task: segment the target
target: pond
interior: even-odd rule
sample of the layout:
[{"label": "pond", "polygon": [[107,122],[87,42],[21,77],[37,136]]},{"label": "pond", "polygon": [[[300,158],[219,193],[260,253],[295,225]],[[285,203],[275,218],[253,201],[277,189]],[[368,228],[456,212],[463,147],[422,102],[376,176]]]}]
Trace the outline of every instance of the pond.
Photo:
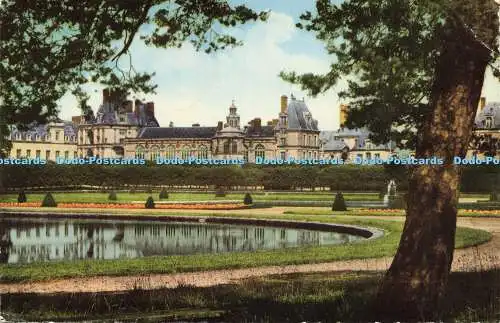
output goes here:
[{"label": "pond", "polygon": [[332,245],[349,243],[365,239],[360,236],[337,232],[250,225],[188,222],[172,222],[117,220],[103,220],[48,218],[0,218],[0,263],[25,263],[45,261],[66,261],[82,259],[108,259],[135,258],[151,256],[186,255],[204,253],[215,253],[266,250],[295,247]]}]

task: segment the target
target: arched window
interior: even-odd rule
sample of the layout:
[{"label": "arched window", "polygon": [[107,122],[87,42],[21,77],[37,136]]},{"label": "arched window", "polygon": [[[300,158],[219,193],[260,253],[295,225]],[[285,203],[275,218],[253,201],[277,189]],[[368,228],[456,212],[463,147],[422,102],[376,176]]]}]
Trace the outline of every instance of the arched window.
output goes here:
[{"label": "arched window", "polygon": [[265,149],[263,145],[259,144],[258,144],[255,149],[255,155],[256,159],[258,157],[265,158]]},{"label": "arched window", "polygon": [[237,150],[238,150],[237,146],[237,142],[232,142],[232,154],[237,154]]},{"label": "arched window", "polygon": [[153,146],[151,149],[151,153],[150,157],[152,161],[156,160],[159,156],[160,158],[160,154],[159,147],[157,146]]},{"label": "arched window", "polygon": [[487,128],[492,128],[492,119],[491,117],[487,117],[486,119],[485,126]]},{"label": "arched window", "polygon": [[207,159],[208,157],[208,148],[206,146],[202,145],[199,147],[198,154],[198,158],[201,159]]},{"label": "arched window", "polygon": [[135,157],[140,159],[144,159],[144,156],[145,152],[144,147],[140,146],[137,146],[136,149]]},{"label": "arched window", "polygon": [[229,140],[228,140],[224,142],[224,146],[223,148],[224,154],[229,154],[230,152],[230,144]]},{"label": "arched window", "polygon": [[189,155],[189,147],[186,146],[182,148],[181,153],[181,159],[188,159]]},{"label": "arched window", "polygon": [[175,156],[175,147],[173,145],[169,145],[166,149],[166,158],[169,159],[173,159]]}]

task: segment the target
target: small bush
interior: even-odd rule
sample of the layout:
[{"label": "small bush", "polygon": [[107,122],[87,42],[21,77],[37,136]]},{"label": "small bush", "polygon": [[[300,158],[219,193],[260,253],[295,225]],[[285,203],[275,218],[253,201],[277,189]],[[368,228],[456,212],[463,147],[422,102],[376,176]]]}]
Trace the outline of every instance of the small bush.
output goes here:
[{"label": "small bush", "polygon": [[383,200],[385,195],[386,195],[386,192],[384,191],[380,191],[379,195],[379,199],[382,200]]},{"label": "small bush", "polygon": [[388,203],[388,208],[391,209],[405,209],[406,207],[406,203],[405,199],[401,196],[399,195],[395,195],[397,196],[389,196]]},{"label": "small bush", "polygon": [[226,195],[225,191],[224,191],[223,187],[218,187],[215,194],[215,197],[225,197]]},{"label": "small bush", "polygon": [[159,196],[160,201],[162,199],[168,199],[169,197],[167,190],[164,188],[160,191]]},{"label": "small bush", "polygon": [[498,192],[494,191],[490,193],[490,197],[489,200],[492,201],[496,201],[500,200],[498,198]]},{"label": "small bush", "polygon": [[130,189],[129,192],[131,194],[135,194],[136,192],[136,191],[135,187],[134,187]]},{"label": "small bush", "polygon": [[347,207],[346,206],[345,201],[341,192],[338,192],[335,197],[335,199],[332,207],[332,211],[347,211]]},{"label": "small bush", "polygon": [[19,203],[23,203],[27,201],[27,198],[25,193],[24,190],[22,190],[19,192],[18,199],[17,198],[18,202]]},{"label": "small bush", "polygon": [[109,194],[108,199],[109,200],[115,201],[117,200],[117,196],[115,191],[111,191]]},{"label": "small bush", "polygon": [[253,203],[253,200],[250,194],[251,193],[246,193],[244,197],[244,201],[243,201],[245,205],[249,205]]},{"label": "small bush", "polygon": [[57,207],[57,204],[54,199],[51,193],[50,192],[46,194],[42,202],[42,207]]},{"label": "small bush", "polygon": [[153,209],[155,208],[155,204],[153,199],[152,196],[149,196],[145,204],[145,208],[148,209]]}]

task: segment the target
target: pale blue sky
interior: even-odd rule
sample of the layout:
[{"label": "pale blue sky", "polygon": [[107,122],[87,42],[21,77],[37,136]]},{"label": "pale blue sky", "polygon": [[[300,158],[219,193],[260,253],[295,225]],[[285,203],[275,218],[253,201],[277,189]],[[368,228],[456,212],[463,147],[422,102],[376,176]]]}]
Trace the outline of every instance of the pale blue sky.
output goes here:
[{"label": "pale blue sky", "polygon": [[[321,42],[316,40],[313,34],[297,29],[295,25],[301,13],[307,10],[313,10],[315,1],[295,0],[233,0],[235,4],[244,3],[256,10],[271,9],[272,13],[268,23],[253,23],[239,27],[234,31],[245,44],[240,47],[209,55],[195,52],[191,46],[187,45],[180,49],[161,49],[145,47],[142,43],[136,42],[132,47],[135,68],[139,71],[155,71],[157,75],[154,80],[158,85],[157,94],[146,96],[146,101],[155,101],[155,111],[161,126],[168,126],[169,121],[173,121],[176,126],[188,126],[196,122],[206,126],[215,126],[218,120],[224,120],[232,100],[235,100],[243,125],[255,117],[261,117],[264,122],[278,117],[280,95],[293,93],[298,98],[304,97],[314,117],[318,120],[320,129],[329,130],[338,128],[338,107],[340,103],[337,94],[346,84],[341,81],[337,87],[316,98],[309,98],[297,88],[279,79],[277,75],[282,70],[294,70],[298,72],[311,72],[322,73],[327,71],[332,58],[327,55]],[[500,82],[495,81],[489,71],[482,94],[487,97],[487,101],[500,101]],[[67,119],[80,114],[75,99],[68,95],[61,100],[61,117]],[[89,85],[88,89],[91,94],[90,104],[95,111],[102,101],[101,93],[102,87]]]}]

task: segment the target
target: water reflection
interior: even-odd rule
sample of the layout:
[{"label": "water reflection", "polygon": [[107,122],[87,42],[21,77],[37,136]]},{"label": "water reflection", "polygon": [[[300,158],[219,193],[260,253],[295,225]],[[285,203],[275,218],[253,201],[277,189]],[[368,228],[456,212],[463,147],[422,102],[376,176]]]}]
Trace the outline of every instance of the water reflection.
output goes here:
[{"label": "water reflection", "polygon": [[328,245],[352,242],[363,238],[356,236],[331,232],[238,225],[198,223],[165,223],[155,222],[48,219],[0,219],[0,263],[27,263],[37,261],[49,261],[87,259],[107,259],[132,258],[161,255],[183,255],[199,253],[213,253],[285,248],[290,247]]}]

